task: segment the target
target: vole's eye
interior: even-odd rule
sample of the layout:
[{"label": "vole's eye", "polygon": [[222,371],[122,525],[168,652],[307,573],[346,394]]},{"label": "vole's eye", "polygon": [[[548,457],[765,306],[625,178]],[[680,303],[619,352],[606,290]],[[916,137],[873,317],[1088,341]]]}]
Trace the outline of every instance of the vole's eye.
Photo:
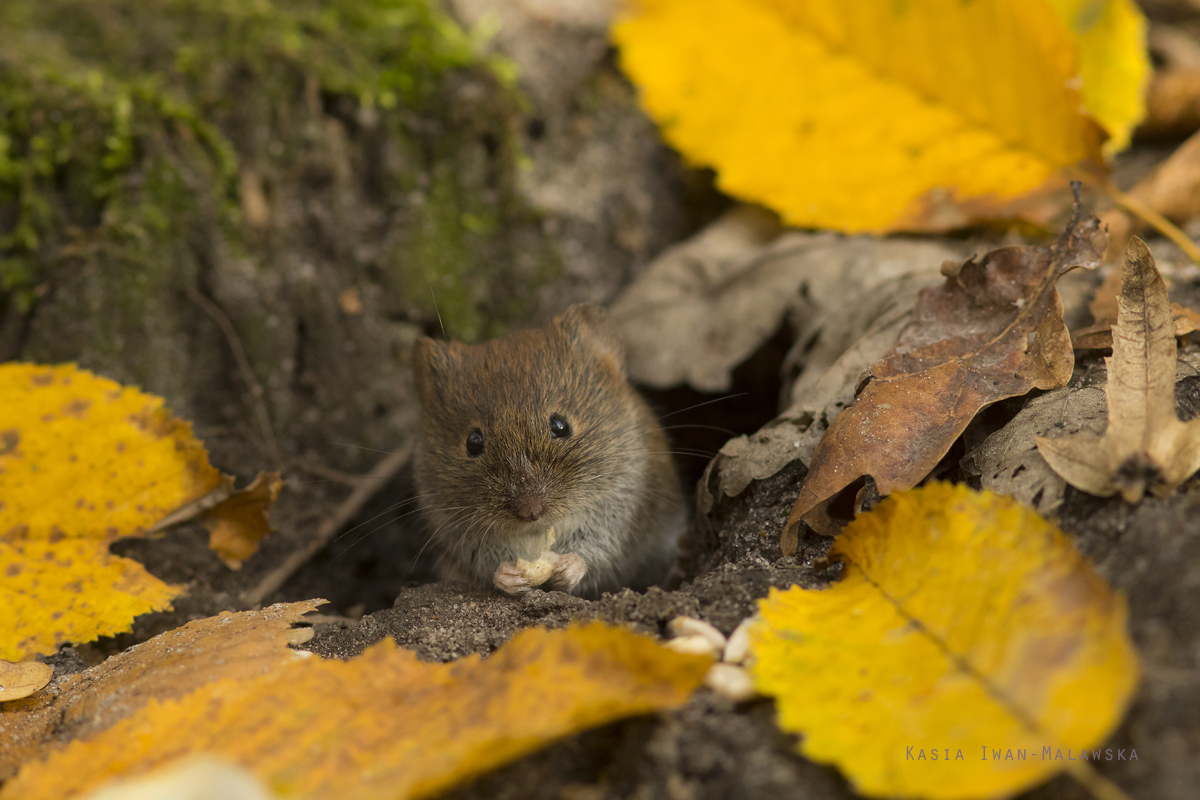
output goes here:
[{"label": "vole's eye", "polygon": [[571,436],[572,430],[570,425],[565,418],[558,414],[553,414],[550,419],[550,431],[552,439],[563,439]]},{"label": "vole's eye", "polygon": [[482,432],[477,429],[469,434],[466,440],[466,446],[467,452],[470,457],[478,457],[483,453],[485,442]]}]

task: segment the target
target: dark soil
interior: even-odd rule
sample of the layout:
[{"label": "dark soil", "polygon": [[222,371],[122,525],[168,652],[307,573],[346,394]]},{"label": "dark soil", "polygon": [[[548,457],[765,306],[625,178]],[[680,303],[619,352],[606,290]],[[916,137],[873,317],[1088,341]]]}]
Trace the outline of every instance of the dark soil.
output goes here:
[{"label": "dark soil", "polygon": [[[307,648],[325,657],[346,659],[388,636],[428,661],[443,661],[492,652],[525,626],[562,627],[576,620],[599,620],[662,637],[671,618],[684,614],[706,620],[728,634],[772,588],[817,587],[837,578],[840,565],[824,561],[830,541],[809,532],[794,559],[780,559],[776,543],[805,469],[798,461],[733,498],[722,498],[690,530],[677,588],[610,594],[594,601],[539,590],[519,599],[460,584],[432,582],[419,527],[394,504],[407,497],[408,481],[403,475],[362,514],[360,524],[312,560],[271,600],[333,599]],[[1142,658],[1144,676],[1131,710],[1107,744],[1115,760],[1098,762],[1099,769],[1135,798],[1191,798],[1200,782],[1200,678],[1200,481],[1194,479],[1170,499],[1148,497],[1135,507],[1070,491],[1059,522],[1105,579],[1129,597],[1131,631]],[[702,798],[759,797],[849,798],[854,792],[834,769],[809,763],[796,754],[794,738],[779,732],[770,700],[736,704],[703,689],[682,709],[655,717],[625,720],[564,740],[446,794],[455,798]],[[191,619],[245,606],[238,597],[302,540],[311,523],[299,521],[268,540],[240,574],[227,571],[208,550],[203,529],[184,529],[158,541],[128,541],[120,547],[165,580],[192,584],[173,611],[140,617],[133,633],[59,654],[52,663],[68,670]],[[1082,798],[1088,796],[1072,779],[1061,777],[1026,795],[1032,798]],[[1200,411],[1200,379],[1181,383],[1177,410],[1185,420]],[[302,484],[297,497],[324,497],[331,508],[345,490],[328,483]],[[285,493],[278,514],[285,520],[300,503]],[[992,413],[1010,418],[1022,405],[1015,401]]]}]

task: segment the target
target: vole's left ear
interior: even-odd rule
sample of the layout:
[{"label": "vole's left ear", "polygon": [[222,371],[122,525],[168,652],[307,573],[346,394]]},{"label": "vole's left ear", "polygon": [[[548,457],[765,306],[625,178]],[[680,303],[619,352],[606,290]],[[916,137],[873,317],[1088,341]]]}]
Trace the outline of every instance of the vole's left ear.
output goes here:
[{"label": "vole's left ear", "polygon": [[610,362],[612,367],[619,377],[625,378],[625,350],[619,334],[602,307],[591,304],[576,304],[555,317],[552,324],[577,343],[593,352],[603,360]]}]

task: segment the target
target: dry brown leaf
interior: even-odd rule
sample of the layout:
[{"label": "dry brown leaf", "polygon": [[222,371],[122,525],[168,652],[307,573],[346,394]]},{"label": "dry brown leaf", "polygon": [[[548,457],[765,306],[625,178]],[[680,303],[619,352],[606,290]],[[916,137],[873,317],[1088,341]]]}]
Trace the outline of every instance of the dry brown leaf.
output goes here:
[{"label": "dry brown leaf", "polygon": [[[1106,349],[1112,347],[1112,327],[1116,324],[1118,313],[1118,297],[1121,291],[1122,269],[1115,269],[1105,278],[1088,307],[1094,320],[1092,324],[1072,332],[1072,341],[1074,349]],[[1171,307],[1175,336],[1181,337],[1200,329],[1200,314],[1194,310],[1176,303],[1171,303]],[[1112,242],[1110,238],[1110,250]]]},{"label": "dry brown leaf", "polygon": [[252,483],[206,513],[206,525],[210,532],[209,547],[214,550],[226,565],[232,569],[240,569],[242,562],[256,552],[261,539],[270,532],[269,511],[283,485],[279,472],[261,472]]},{"label": "dry brown leaf", "polygon": [[1134,236],[1126,254],[1117,326],[1113,329],[1113,355],[1106,359],[1108,382],[1106,389],[1108,424],[1104,437],[1037,438],[1038,449],[1053,469],[1076,488],[1102,497],[1120,493],[1126,502],[1137,503],[1148,489],[1157,496],[1166,496],[1200,468],[1200,419],[1182,423],[1176,415],[1174,402],[1177,350],[1166,287],[1144,242]]},{"label": "dry brown leaf", "polygon": [[9,704],[0,717],[0,774],[0,782],[15,773],[21,765],[43,751],[43,743],[54,730],[56,740],[85,739],[127,717],[152,700],[176,699],[207,683],[224,678],[243,680],[263,673],[300,655],[288,648],[287,635],[293,622],[326,601],[312,600],[289,604],[278,604],[259,611],[230,613],[191,622],[179,629],[163,633],[55,685],[51,691]]},{"label": "dry brown leaf", "polygon": [[[1178,148],[1174,153],[1126,193],[1129,198],[1157,212],[1173,222],[1181,224],[1200,214],[1200,133],[1195,133]],[[1101,220],[1109,225],[1110,238],[1106,261],[1114,262],[1122,259],[1129,236],[1136,233],[1146,225],[1123,209],[1114,209],[1104,214]]]},{"label": "dry brown leaf", "polygon": [[[1032,398],[1011,421],[968,452],[959,463],[966,472],[978,476],[983,489],[1010,496],[1045,515],[1054,514],[1065,497],[1066,481],[1051,468],[1037,448],[1036,438],[1053,433],[1059,437],[1085,433],[1098,437],[1104,434],[1107,419],[1104,392],[1104,374],[1095,375],[1089,369],[1082,383]],[[1175,383],[1200,375],[1200,353],[1179,353]]]},{"label": "dry brown leaf", "polygon": [[24,698],[38,691],[48,684],[53,675],[53,668],[46,664],[31,661],[15,662],[0,660],[0,703]]},{"label": "dry brown leaf", "polygon": [[863,475],[872,475],[881,494],[915,486],[948,450],[980,408],[1004,398],[1023,394],[1034,388],[1051,389],[1065,385],[1072,371],[1073,355],[1055,282],[1074,266],[1097,266],[1106,240],[1097,220],[1081,221],[1079,207],[1059,241],[1052,246],[999,248],[979,259],[944,266],[947,279],[942,286],[922,291],[911,323],[902,331],[894,348],[870,369],[853,405],[837,416],[814,452],[810,468],[780,542],[785,554],[793,553],[801,520],[823,533],[836,533],[836,525],[818,507]]},{"label": "dry brown leaf", "polygon": [[626,345],[629,374],[639,382],[659,389],[686,383],[701,391],[725,391],[731,386],[733,370],[777,332],[789,311],[805,319],[803,338],[810,338],[846,297],[848,285],[865,294],[905,274],[921,273],[937,279],[936,267],[944,260],[961,258],[965,253],[938,242],[837,236],[829,233],[781,232],[776,218],[755,207],[736,207],[691,239],[664,252],[615,302],[610,311]]},{"label": "dry brown leaf", "polygon": [[905,274],[862,292],[849,295],[846,303],[833,308],[806,328],[819,331],[815,344],[805,348],[804,367],[790,391],[792,401],[787,410],[753,434],[731,438],[711,462],[697,488],[699,509],[703,514],[711,510],[716,494],[731,497],[741,493],[752,481],[768,478],[796,459],[807,464],[826,429],[841,410],[852,403],[859,378],[892,347],[901,329],[907,324],[921,289],[932,284],[930,274]]},{"label": "dry brown leaf", "polygon": [[1178,139],[1189,135],[1200,128],[1200,68],[1177,67],[1156,71],[1147,88],[1146,101],[1147,114],[1138,127],[1138,136],[1146,138]]},{"label": "dry brown leaf", "polygon": [[1064,500],[1066,483],[1046,462],[1035,446],[1035,438],[1052,430],[1073,434],[1082,430],[1100,435],[1104,427],[1104,403],[1102,386],[1085,386],[1059,389],[1031,399],[1011,421],[966,454],[960,462],[965,472],[979,476],[981,488],[1015,498],[1024,505],[1046,515],[1054,513]]}]

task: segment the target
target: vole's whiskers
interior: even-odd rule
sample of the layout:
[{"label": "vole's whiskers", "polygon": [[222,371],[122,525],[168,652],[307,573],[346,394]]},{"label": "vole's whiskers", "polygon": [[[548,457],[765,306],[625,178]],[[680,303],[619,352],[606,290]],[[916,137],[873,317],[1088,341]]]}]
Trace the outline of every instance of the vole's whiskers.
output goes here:
[{"label": "vole's whiskers", "polygon": [[[469,506],[462,506],[438,509],[438,511],[454,511],[455,513],[441,523],[438,527],[426,540],[414,560],[414,564],[418,562],[426,549],[439,535],[443,527],[454,522],[460,516],[469,516],[473,508]],[[463,515],[462,511],[467,511],[467,515]]]},{"label": "vole's whiskers", "polygon": [[[379,513],[360,523],[338,535],[333,541],[338,541],[351,533],[385,515],[390,513],[395,510],[409,504],[418,502],[429,497],[436,496],[443,493],[428,493],[403,500],[390,506]],[[385,523],[391,522],[403,518],[407,513]]]},{"label": "vole's whiskers", "polygon": [[718,426],[705,424],[679,424],[675,425],[661,427],[665,431],[683,429],[694,429],[715,431],[732,437],[738,435],[735,431]]},{"label": "vole's whiskers", "polygon": [[[332,560],[336,560],[353,548],[376,532],[397,521],[418,512],[421,509],[417,508],[395,517],[386,520],[363,534],[346,547],[342,552],[335,556]],[[366,523],[364,522],[357,526],[351,530],[356,530]],[[341,539],[351,531],[348,531],[337,538]],[[376,519],[383,514],[381,514],[371,519]]]},{"label": "vole's whiskers", "polygon": [[723,396],[689,406],[658,417],[660,421],[672,416],[720,402],[743,397],[749,396],[749,393],[743,392]]}]

